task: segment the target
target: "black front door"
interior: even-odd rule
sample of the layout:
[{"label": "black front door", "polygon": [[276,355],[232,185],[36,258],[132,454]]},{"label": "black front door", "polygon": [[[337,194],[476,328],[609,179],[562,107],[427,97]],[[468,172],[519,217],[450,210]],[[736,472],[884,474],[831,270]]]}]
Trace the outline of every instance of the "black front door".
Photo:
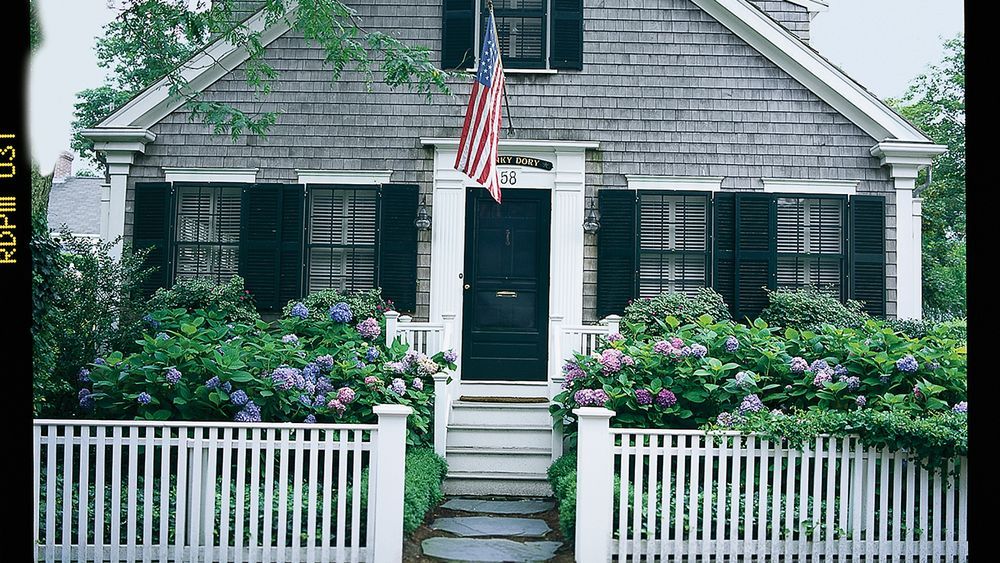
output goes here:
[{"label": "black front door", "polygon": [[503,204],[497,204],[484,188],[469,188],[467,192],[466,231],[466,247],[464,279],[463,361],[462,378],[469,380],[545,380],[547,352],[550,194],[549,190],[511,189],[503,192]]}]

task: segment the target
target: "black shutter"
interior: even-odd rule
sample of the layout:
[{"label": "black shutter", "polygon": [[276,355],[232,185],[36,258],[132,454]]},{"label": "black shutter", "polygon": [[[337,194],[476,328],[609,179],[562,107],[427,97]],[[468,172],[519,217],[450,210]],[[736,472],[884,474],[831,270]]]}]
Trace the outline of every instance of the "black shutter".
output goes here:
[{"label": "black shutter", "polygon": [[774,198],[768,195],[748,193],[739,193],[735,199],[735,300],[734,307],[737,319],[755,319],[767,305],[768,301],[765,288],[774,288],[775,268],[775,255]]},{"label": "black shutter", "polygon": [[378,284],[385,298],[391,300],[396,310],[411,313],[416,310],[417,231],[414,225],[418,204],[418,186],[387,184],[380,189],[378,255]]},{"label": "black shutter", "polygon": [[551,23],[551,35],[550,68],[562,70],[582,70],[583,30],[583,0],[552,0]]},{"label": "black shutter", "polygon": [[474,66],[476,57],[474,42],[475,20],[475,0],[444,0],[443,6],[442,49],[441,67],[445,69],[470,68]]},{"label": "black shutter", "polygon": [[736,227],[735,212],[735,193],[718,192],[714,195],[713,240],[713,254],[714,260],[712,284],[714,289],[722,296],[729,308],[731,314],[736,315],[735,254]]},{"label": "black shutter", "polygon": [[637,245],[637,193],[632,190],[615,190],[607,189],[599,191],[599,206],[601,227],[597,235],[598,252],[597,275],[597,293],[596,304],[598,318],[611,314],[622,314],[629,301],[637,295],[636,251]]},{"label": "black shutter", "polygon": [[274,184],[256,184],[243,188],[240,246],[240,274],[244,277],[247,289],[253,294],[259,309],[272,311],[281,309],[287,301],[301,297],[302,245],[304,190],[302,185]]},{"label": "black shutter", "polygon": [[141,287],[142,293],[147,296],[153,293],[157,288],[170,286],[172,278],[171,228],[173,223],[173,189],[171,183],[136,183],[134,190],[133,217],[133,231],[132,244],[134,249],[152,248],[144,262],[145,267],[156,267]]},{"label": "black shutter", "polygon": [[849,239],[850,261],[850,298],[865,302],[865,309],[869,314],[882,317],[885,313],[885,206],[884,196],[852,196],[849,201],[850,214],[849,218],[850,224]]}]

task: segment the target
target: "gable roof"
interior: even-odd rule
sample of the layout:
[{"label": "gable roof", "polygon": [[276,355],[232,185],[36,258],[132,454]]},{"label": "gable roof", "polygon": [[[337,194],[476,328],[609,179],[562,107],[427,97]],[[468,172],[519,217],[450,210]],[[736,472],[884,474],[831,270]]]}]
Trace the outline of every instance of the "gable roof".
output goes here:
[{"label": "gable roof", "polygon": [[[784,27],[746,0],[690,0],[863,130],[878,142],[889,139],[919,143],[932,143],[927,137],[888,106]],[[149,128],[182,105],[182,100],[169,95],[169,85],[166,79],[162,79],[140,93],[118,110],[98,124],[96,128],[133,127]],[[181,67],[181,73],[195,91],[203,90],[248,58],[247,51],[221,39],[206,46]],[[261,31],[261,42],[265,47],[290,29],[294,8],[288,17],[267,25],[264,11],[258,12],[245,21],[251,30]],[[814,9],[826,5],[822,0],[788,0]]]}]

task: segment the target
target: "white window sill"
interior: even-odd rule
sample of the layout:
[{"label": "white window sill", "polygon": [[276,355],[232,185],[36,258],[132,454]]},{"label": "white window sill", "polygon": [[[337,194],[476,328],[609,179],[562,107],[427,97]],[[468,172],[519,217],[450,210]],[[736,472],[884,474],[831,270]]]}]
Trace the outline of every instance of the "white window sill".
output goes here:
[{"label": "white window sill", "polygon": [[[504,74],[541,74],[543,75],[556,74],[559,72],[554,69],[516,69],[504,68]],[[469,68],[465,70],[473,75],[478,72],[477,68]]]}]

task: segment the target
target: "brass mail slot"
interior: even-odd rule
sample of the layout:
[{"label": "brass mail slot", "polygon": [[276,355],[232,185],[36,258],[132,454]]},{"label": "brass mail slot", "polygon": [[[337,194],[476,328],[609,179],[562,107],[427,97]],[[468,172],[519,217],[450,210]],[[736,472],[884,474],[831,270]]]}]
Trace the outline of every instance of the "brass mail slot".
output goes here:
[{"label": "brass mail slot", "polygon": [[500,298],[501,297],[507,297],[516,298],[517,296],[517,292],[513,291],[497,291],[496,293],[496,297]]}]

